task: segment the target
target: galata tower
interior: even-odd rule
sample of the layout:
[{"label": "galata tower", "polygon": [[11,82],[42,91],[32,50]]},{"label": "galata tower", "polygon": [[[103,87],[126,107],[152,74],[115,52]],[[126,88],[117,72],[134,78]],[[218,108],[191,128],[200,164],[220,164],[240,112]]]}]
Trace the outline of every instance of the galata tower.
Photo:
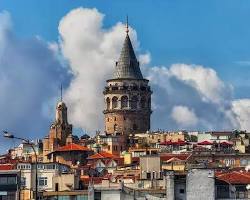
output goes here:
[{"label": "galata tower", "polygon": [[146,79],[144,79],[140,69],[138,60],[137,59],[128,33],[129,31],[127,23],[126,28],[126,35],[125,39],[120,55],[119,60],[116,62],[114,71],[113,78],[106,81],[107,84],[103,92],[104,96],[105,104],[105,110],[103,111],[105,116],[105,130],[107,134],[116,134],[118,133],[127,135],[133,133],[144,133],[150,129],[150,116],[152,112],[151,109],[151,96],[152,92],[148,83],[150,82]]}]

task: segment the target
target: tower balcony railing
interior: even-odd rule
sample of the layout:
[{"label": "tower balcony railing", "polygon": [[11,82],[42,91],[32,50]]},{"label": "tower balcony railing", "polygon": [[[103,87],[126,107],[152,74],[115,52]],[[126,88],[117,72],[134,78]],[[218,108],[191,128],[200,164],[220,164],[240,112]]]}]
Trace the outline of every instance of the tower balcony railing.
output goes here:
[{"label": "tower balcony railing", "polygon": [[151,108],[144,108],[136,107],[138,108],[124,107],[122,108],[120,107],[116,108],[107,108],[103,111],[104,115],[105,113],[116,112],[128,112],[126,111],[130,112],[134,112],[132,111],[137,112],[145,112],[145,111],[149,113],[153,113],[152,112]]},{"label": "tower balcony railing", "polygon": [[148,92],[152,92],[150,86],[145,87],[145,86],[140,87],[134,86],[106,86],[104,89],[103,93],[106,94],[115,92],[122,93],[130,91],[135,91]]}]

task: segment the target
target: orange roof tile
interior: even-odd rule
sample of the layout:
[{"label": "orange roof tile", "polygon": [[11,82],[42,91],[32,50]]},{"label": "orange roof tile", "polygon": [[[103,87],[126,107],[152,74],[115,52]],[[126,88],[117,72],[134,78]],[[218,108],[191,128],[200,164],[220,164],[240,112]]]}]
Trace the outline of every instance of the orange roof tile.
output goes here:
[{"label": "orange roof tile", "polygon": [[14,166],[10,164],[3,164],[1,165],[0,166],[0,170],[10,170],[14,169]]},{"label": "orange roof tile", "polygon": [[59,152],[72,151],[89,151],[91,150],[86,147],[73,143],[70,144],[66,145],[58,148],[58,149],[55,150],[55,152]]},{"label": "orange roof tile", "polygon": [[216,173],[216,178],[219,180],[221,180],[231,184],[250,184],[250,173],[244,172],[235,171],[231,172],[221,173]]},{"label": "orange roof tile", "polygon": [[169,153],[171,154],[165,153],[167,154],[161,154],[160,157],[162,161],[167,161],[173,158],[175,158],[181,160],[186,160],[192,155],[190,154],[186,154],[188,153],[184,154],[173,154]]},{"label": "orange roof tile", "polygon": [[103,152],[100,152],[88,157],[87,159],[98,159],[113,158],[118,158],[116,156],[107,152],[101,151]]}]

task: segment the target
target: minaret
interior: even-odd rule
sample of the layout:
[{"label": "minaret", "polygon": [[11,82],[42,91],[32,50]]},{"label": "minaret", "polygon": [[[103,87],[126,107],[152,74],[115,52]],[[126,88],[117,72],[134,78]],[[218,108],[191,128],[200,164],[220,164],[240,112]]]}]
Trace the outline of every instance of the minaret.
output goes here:
[{"label": "minaret", "polygon": [[62,99],[62,86],[61,89],[61,99],[58,103],[56,109],[56,116],[55,123],[58,124],[63,124],[67,125],[68,124],[67,117],[67,108],[65,104]]},{"label": "minaret", "polygon": [[137,60],[129,35],[129,31],[128,22],[127,20],[126,27],[126,35],[125,39],[118,62],[116,62],[113,78],[108,80],[107,81],[107,85],[104,90],[105,110],[104,109],[105,121],[105,129],[108,134],[119,133],[123,134],[127,134],[139,132],[144,133],[150,129],[151,102],[151,95],[152,93],[147,79],[144,79],[140,69],[138,60]]},{"label": "minaret", "polygon": [[71,141],[70,138],[72,138],[72,125],[68,123],[67,116],[67,107],[62,98],[62,85],[61,87],[61,97],[59,102],[57,103],[55,117],[55,121],[51,124],[49,133],[48,137],[45,137],[43,141],[43,154],[46,155],[51,152],[55,150],[59,147],[65,145]]}]

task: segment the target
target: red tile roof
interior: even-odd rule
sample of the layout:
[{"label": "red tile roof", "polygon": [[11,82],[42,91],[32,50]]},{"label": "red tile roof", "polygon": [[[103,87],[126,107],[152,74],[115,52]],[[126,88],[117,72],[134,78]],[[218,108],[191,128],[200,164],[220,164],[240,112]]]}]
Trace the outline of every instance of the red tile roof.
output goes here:
[{"label": "red tile roof", "polygon": [[0,166],[0,170],[10,170],[14,169],[14,166],[10,164],[3,164],[1,165]]},{"label": "red tile roof", "polygon": [[203,141],[196,144],[200,145],[212,145],[213,143],[209,141]]},{"label": "red tile roof", "polygon": [[89,151],[91,150],[86,147],[73,143],[60,147],[53,152],[59,152],[74,151]]},{"label": "red tile roof", "polygon": [[223,141],[225,142],[221,142],[220,145],[225,146],[232,146],[233,144],[229,142]]},{"label": "red tile roof", "polygon": [[110,158],[115,159],[113,158],[118,158],[118,157],[114,155],[107,152],[101,151],[103,152],[100,152],[88,157],[87,159],[105,159]]},{"label": "red tile roof", "polygon": [[192,155],[190,154],[161,154],[160,157],[162,161],[167,161],[173,158],[175,158],[181,160],[186,160]]},{"label": "red tile roof", "polygon": [[221,172],[217,173],[219,172],[216,173],[216,178],[219,180],[224,181],[231,184],[250,184],[250,173],[246,172],[232,171],[234,172],[219,173]]}]

